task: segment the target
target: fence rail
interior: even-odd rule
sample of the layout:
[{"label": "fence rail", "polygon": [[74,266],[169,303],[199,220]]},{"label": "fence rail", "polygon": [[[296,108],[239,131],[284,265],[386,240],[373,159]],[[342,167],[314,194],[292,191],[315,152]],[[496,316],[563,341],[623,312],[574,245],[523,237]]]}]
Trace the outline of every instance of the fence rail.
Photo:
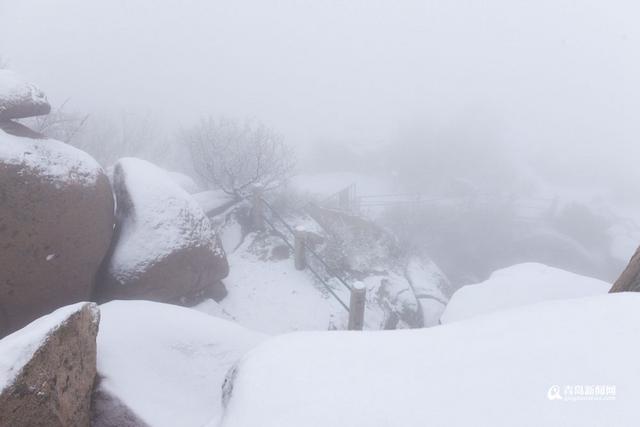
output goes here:
[{"label": "fence rail", "polygon": [[[328,274],[339,281],[347,290],[351,291],[352,287],[347,284],[342,278],[338,276],[324,260],[307,244],[306,239],[302,239],[305,251],[313,255],[327,271]],[[347,312],[350,312],[349,306],[340,298],[331,286],[316,270],[307,264],[305,264],[306,267]],[[291,234],[295,242],[296,231],[273,206],[261,197],[260,200],[266,208],[267,207],[272,216],[280,222]],[[272,230],[281,237],[287,245],[295,253],[299,251],[295,244],[290,242],[286,235],[279,230],[274,223],[263,215],[263,219]]]}]

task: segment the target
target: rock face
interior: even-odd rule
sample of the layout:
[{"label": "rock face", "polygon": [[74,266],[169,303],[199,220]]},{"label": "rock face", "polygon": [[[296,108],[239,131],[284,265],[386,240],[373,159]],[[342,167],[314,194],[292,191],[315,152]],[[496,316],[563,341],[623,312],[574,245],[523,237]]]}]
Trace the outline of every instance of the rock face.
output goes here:
[{"label": "rock face", "polygon": [[223,286],[219,281],[228,275],[227,259],[209,220],[196,201],[173,181],[165,171],[146,161],[133,158],[125,158],[116,163],[113,172],[113,182],[117,203],[117,227],[109,259],[105,264],[96,296],[101,301],[116,299],[146,299],[160,302],[189,303],[197,300],[202,296],[216,293]]},{"label": "rock face", "polygon": [[631,291],[636,292],[640,291],[640,248],[638,248],[630,260],[627,266],[615,282],[609,292],[620,292]]},{"label": "rock face", "polygon": [[0,70],[0,121],[29,117],[48,114],[51,108],[44,93],[39,88],[23,79],[12,71],[6,70]]},{"label": "rock face", "polygon": [[62,427],[89,426],[91,397],[96,371],[96,338],[98,330],[99,314],[97,306],[91,303],[80,303],[64,307],[35,321],[24,328],[0,340],[0,426],[5,427]]},{"label": "rock face", "polygon": [[[108,249],[113,231],[113,197],[108,179],[99,165],[87,154],[59,141],[14,136],[7,133],[0,128],[0,337],[61,306],[89,299],[96,273]],[[12,122],[4,122],[23,135],[26,131]]]}]

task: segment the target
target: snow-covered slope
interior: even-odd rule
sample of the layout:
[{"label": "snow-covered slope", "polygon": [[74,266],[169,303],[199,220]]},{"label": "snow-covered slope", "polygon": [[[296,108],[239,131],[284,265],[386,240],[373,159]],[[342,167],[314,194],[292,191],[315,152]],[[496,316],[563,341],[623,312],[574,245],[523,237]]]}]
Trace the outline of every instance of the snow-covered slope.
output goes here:
[{"label": "snow-covered slope", "polygon": [[536,263],[523,263],[493,272],[488,280],[478,284],[464,286],[453,295],[441,319],[441,323],[447,323],[502,309],[550,300],[573,298],[607,293],[612,285],[600,280],[572,273],[559,269]]},{"label": "snow-covered slope", "polygon": [[187,308],[145,301],[114,301],[101,306],[102,319],[97,340],[98,348],[98,371],[101,376],[100,391],[116,396],[139,417],[153,427],[199,427],[219,415],[223,379],[229,367],[248,350],[264,339],[262,335],[247,330],[233,323],[212,317]]},{"label": "snow-covered slope", "polygon": [[373,332],[310,332],[290,334],[272,339],[248,354],[230,376],[232,383],[226,387],[228,397],[221,427],[343,427],[505,426],[637,426],[640,422],[637,406],[640,395],[640,348],[637,344],[640,321],[640,294],[628,293],[548,302],[495,313],[461,322],[420,330]]},{"label": "snow-covered slope", "polygon": [[[346,320],[346,311],[329,295],[316,286],[309,272],[295,270],[292,259],[270,260],[262,260],[248,248],[254,242],[252,233],[235,252],[229,255],[230,274],[224,281],[229,294],[218,304],[239,323],[248,328],[268,333],[280,333],[301,330],[327,330],[332,324],[341,326]],[[195,308],[210,314],[210,304],[206,302]]]}]

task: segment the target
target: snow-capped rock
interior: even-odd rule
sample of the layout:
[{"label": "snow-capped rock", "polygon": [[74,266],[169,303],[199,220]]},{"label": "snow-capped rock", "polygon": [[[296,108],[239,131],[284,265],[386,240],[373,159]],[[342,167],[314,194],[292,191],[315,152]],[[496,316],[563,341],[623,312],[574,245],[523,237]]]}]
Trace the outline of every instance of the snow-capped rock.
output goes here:
[{"label": "snow-capped rock", "polygon": [[638,424],[637,403],[640,398],[640,372],[637,367],[640,351],[637,343],[640,297],[636,292],[547,302],[494,313],[465,321],[426,329],[386,332],[309,332],[289,334],[274,338],[249,353],[231,373],[225,391],[225,410],[221,424],[212,423],[209,427],[326,427],[379,427],[388,426],[421,427],[426,425],[456,427],[481,426],[509,427],[514,426],[634,426]]},{"label": "snow-capped rock", "polygon": [[97,306],[91,303],[79,303],[58,309],[52,313],[36,320],[25,327],[0,340],[0,426],[23,427],[46,426],[89,426],[91,397],[96,371],[96,335],[98,330],[99,314]]},{"label": "snow-capped rock", "polygon": [[0,70],[0,121],[44,115],[49,113],[51,108],[43,91],[14,72],[7,70]]},{"label": "snow-capped rock", "polygon": [[[264,339],[263,335],[249,331],[233,323],[204,314],[188,308],[145,301],[114,301],[100,306],[102,317],[98,340],[98,371],[101,378],[97,391],[101,396],[101,402],[118,402],[126,407],[125,411],[118,409],[118,413],[128,413],[134,415],[152,427],[200,427],[213,418],[220,416],[222,385],[226,373],[232,365],[248,351]],[[101,414],[94,414],[94,425],[110,425],[102,420],[114,416],[103,403]]]},{"label": "snow-capped rock", "polygon": [[0,337],[59,307],[89,299],[96,274],[109,246],[113,232],[114,217],[112,191],[105,173],[96,161],[84,152],[61,142],[49,139],[37,139],[18,137],[0,130],[0,240],[3,246],[0,254]]},{"label": "snow-capped rock", "polygon": [[99,284],[98,295],[101,300],[120,299],[146,299],[164,302],[186,302],[215,291],[223,285],[218,282],[228,274],[228,266],[225,254],[207,216],[195,200],[168,177],[167,173],[149,162],[134,158],[125,158],[117,162],[113,171],[113,185],[117,202],[117,227],[111,253]]},{"label": "snow-capped rock", "polygon": [[503,309],[550,300],[574,298],[607,293],[611,285],[603,281],[579,275],[537,263],[525,263],[516,265],[494,272],[487,281],[477,284],[464,286],[453,295],[441,319],[441,323],[447,323]]}]

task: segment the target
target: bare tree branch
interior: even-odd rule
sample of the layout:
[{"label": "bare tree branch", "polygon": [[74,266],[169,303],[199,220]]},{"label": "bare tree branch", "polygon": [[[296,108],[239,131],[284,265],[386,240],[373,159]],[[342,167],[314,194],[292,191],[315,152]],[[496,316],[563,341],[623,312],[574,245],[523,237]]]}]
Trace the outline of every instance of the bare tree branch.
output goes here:
[{"label": "bare tree branch", "polygon": [[260,123],[246,121],[242,126],[235,120],[221,118],[217,120],[209,117],[204,119],[197,125],[183,133],[183,138],[188,145],[191,153],[195,171],[206,184],[212,187],[221,189],[228,194],[238,197],[244,196],[248,188],[259,183],[267,190],[275,188],[288,179],[296,165],[293,153],[285,144],[282,137]]}]

